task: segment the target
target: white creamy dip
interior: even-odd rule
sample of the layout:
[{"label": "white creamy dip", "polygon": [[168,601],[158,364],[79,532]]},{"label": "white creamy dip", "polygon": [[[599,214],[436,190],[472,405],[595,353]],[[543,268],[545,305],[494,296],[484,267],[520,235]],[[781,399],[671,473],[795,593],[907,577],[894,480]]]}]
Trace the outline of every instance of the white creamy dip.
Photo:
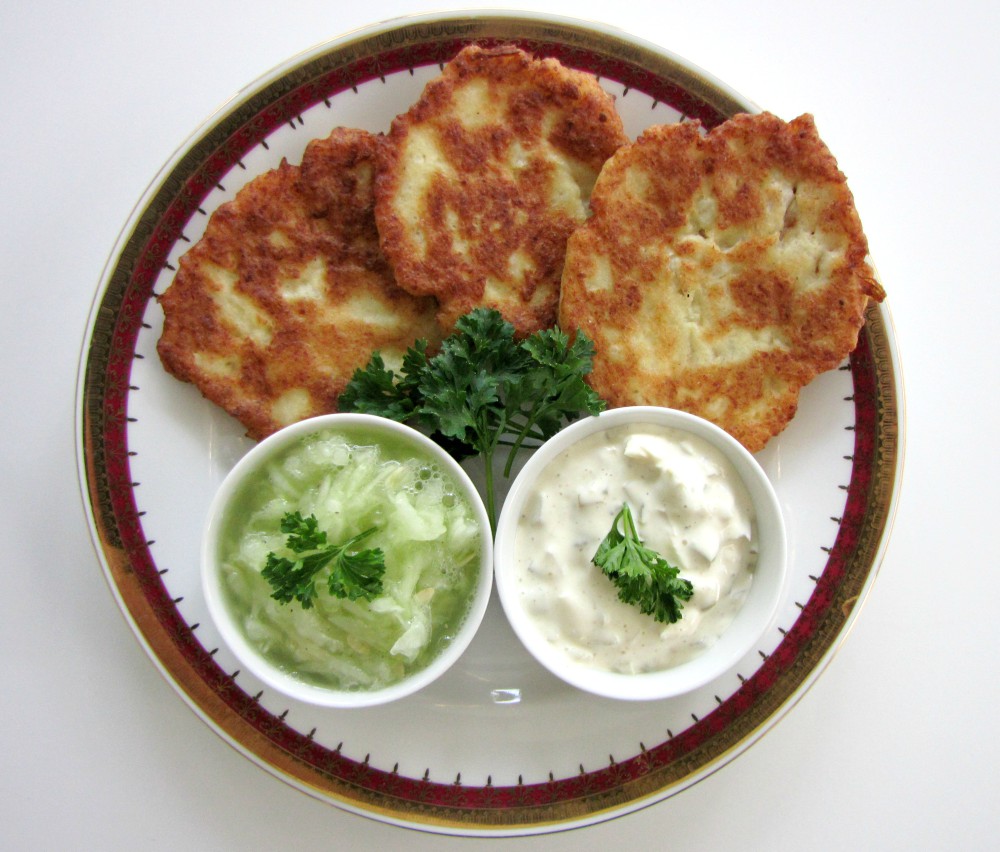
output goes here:
[{"label": "white creamy dip", "polygon": [[[584,438],[552,460],[538,477],[526,499],[515,536],[515,583],[522,605],[540,633],[556,648],[576,662],[601,670],[629,674],[658,671],[678,665],[711,646],[726,629],[746,600],[757,556],[756,521],[749,493],[732,464],[708,442],[688,432],[654,424],[615,426]],[[680,569],[680,576],[693,584],[694,592],[677,623],[663,624],[618,599],[616,585],[590,560],[626,501],[631,509],[642,541]]]}]

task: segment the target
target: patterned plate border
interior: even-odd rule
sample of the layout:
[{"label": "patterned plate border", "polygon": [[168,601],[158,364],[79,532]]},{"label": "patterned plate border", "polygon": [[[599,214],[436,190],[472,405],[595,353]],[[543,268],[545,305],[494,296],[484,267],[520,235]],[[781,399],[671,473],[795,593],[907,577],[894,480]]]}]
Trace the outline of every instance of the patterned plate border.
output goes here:
[{"label": "patterned plate border", "polygon": [[631,810],[677,792],[717,768],[755,741],[812,684],[843,638],[876,574],[891,524],[902,461],[901,395],[889,314],[884,306],[872,306],[849,367],[854,387],[855,429],[851,476],[838,534],[813,592],[779,645],[733,695],[682,733],[609,767],[543,783],[479,786],[406,777],[354,761],[290,728],[237,686],[178,613],[153,560],[133,494],[126,413],[136,341],[155,282],[189,219],[226,172],[274,129],[336,93],[394,72],[445,62],[464,44],[510,41],[636,89],[711,127],[739,111],[753,111],[755,106],[673,55],[615,32],[569,20],[493,13],[402,20],[363,30],[310,52],[246,93],[203,130],[163,174],[112,256],[95,304],[81,362],[77,431],[81,483],[98,554],[118,602],[152,659],[202,717],[236,747],[294,785],[347,808],[391,822],[451,833],[532,833],[584,824]]}]

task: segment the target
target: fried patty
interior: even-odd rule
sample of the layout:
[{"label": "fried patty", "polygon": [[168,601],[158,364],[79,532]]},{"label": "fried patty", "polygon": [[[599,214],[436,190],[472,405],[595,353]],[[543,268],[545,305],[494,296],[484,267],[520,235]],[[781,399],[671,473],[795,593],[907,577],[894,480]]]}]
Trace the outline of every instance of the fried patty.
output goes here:
[{"label": "fried patty", "polygon": [[555,324],[566,238],[588,215],[588,199],[597,175],[607,158],[628,140],[612,99],[591,75],[570,69],[553,59],[537,59],[510,45],[487,50],[473,45],[461,51],[425,89],[411,109],[396,118],[380,145],[376,186],[376,218],[384,250],[402,287],[416,295],[433,295],[440,301],[440,324],[449,330],[459,316],[480,305],[496,308],[523,335]]},{"label": "fried patty", "polygon": [[569,331],[581,329],[594,340],[596,353],[591,385],[613,406],[653,404],[686,410],[715,422],[755,452],[794,417],[800,389],[821,372],[837,366],[855,348],[868,300],[882,301],[884,293],[867,262],[867,243],[845,179],[808,114],[787,123],[767,113],[737,116],[705,134],[694,123],[652,127],[608,161],[591,196],[592,218],[571,236],[562,281],[560,324]]},{"label": "fried patty", "polygon": [[356,368],[365,366],[374,350],[380,350],[388,365],[397,367],[407,347],[420,336],[434,343],[440,339],[434,299],[413,296],[399,288],[379,247],[373,212],[375,136],[361,130],[337,129],[327,138],[310,142],[298,167],[283,161],[279,167],[254,179],[211,217],[203,237],[182,257],[173,282],[159,300],[165,315],[163,332],[157,348],[165,369],[181,380],[195,384],[204,396],[241,421],[250,437],[260,440],[283,426],[311,416],[337,411],[337,398]]}]

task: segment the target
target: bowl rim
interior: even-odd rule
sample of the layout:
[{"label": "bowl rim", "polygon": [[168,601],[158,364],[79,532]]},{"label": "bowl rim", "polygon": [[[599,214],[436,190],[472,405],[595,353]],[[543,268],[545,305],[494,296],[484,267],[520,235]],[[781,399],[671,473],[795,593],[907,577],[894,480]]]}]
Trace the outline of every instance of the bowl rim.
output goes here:
[{"label": "bowl rim", "polygon": [[[733,437],[712,422],[685,411],[658,406],[640,405],[615,408],[575,421],[550,439],[525,462],[510,488],[498,519],[494,548],[494,582],[508,622],[528,652],[545,668],[571,686],[603,697],[625,700],[652,700],[669,698],[691,692],[722,676],[748,654],[773,625],[788,583],[788,549],[787,532],[780,504],[772,483],[755,457]],[[728,459],[746,486],[756,511],[760,543],[760,551],[749,598],[720,639],[698,657],[673,667],[651,673],[627,674],[604,671],[574,662],[550,647],[540,636],[518,602],[511,575],[518,518],[531,487],[541,472],[562,452],[588,436],[628,424],[656,424],[679,429],[705,439]],[[766,576],[766,582],[758,582],[758,576]],[[753,597],[753,609],[746,606]]]},{"label": "bowl rim", "polygon": [[[493,585],[493,538],[484,502],[471,478],[455,459],[424,433],[403,423],[368,413],[338,412],[314,416],[286,426],[257,443],[227,473],[213,496],[202,532],[200,560],[201,586],[209,613],[224,642],[240,663],[262,682],[286,696],[316,706],[332,708],[362,708],[388,703],[408,696],[424,688],[441,676],[461,657],[478,631],[486,612]],[[392,435],[427,453],[444,468],[467,498],[482,532],[477,580],[467,612],[452,640],[427,665],[399,681],[379,689],[363,691],[340,690],[308,683],[283,671],[265,659],[242,634],[230,614],[222,597],[217,550],[217,537],[227,504],[244,480],[270,458],[304,436],[342,427],[352,429],[363,427],[374,435]]]}]

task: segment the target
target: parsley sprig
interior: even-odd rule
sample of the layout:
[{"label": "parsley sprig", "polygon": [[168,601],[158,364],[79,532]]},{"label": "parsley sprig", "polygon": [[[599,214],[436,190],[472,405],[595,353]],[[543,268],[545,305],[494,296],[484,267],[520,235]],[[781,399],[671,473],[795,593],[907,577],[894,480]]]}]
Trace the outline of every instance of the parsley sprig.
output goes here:
[{"label": "parsley sprig", "polygon": [[382,577],[385,570],[384,555],[381,549],[358,549],[356,545],[376,531],[374,527],[365,530],[339,545],[328,545],[327,533],[318,528],[318,521],[314,515],[303,518],[299,511],[284,514],[280,524],[281,531],[286,534],[286,546],[292,557],[269,553],[261,576],[272,586],[272,597],[282,603],[298,600],[304,610],[311,608],[317,592],[316,587],[317,574],[328,567],[327,587],[330,594],[339,598],[372,600],[382,592]]},{"label": "parsley sprig", "polygon": [[640,538],[629,505],[625,503],[613,522],[610,530],[599,546],[592,560],[617,586],[619,598],[626,603],[637,605],[644,614],[651,615],[657,622],[674,623],[682,617],[683,601],[689,600],[694,592],[690,581],[680,578],[679,569],[671,565],[653,549],[647,547]]},{"label": "parsley sprig", "polygon": [[592,368],[594,348],[588,337],[579,331],[572,340],[557,328],[541,330],[518,342],[514,328],[495,309],[479,308],[458,319],[454,332],[443,341],[437,354],[427,357],[428,341],[418,340],[407,352],[398,375],[388,368],[377,351],[364,369],[357,370],[339,398],[339,410],[369,413],[419,424],[455,456],[483,455],[485,463],[486,505],[492,528],[496,525],[493,460],[499,446],[509,446],[503,472],[508,477],[520,448],[538,446],[583,413],[598,414],[606,403],[583,380]]}]

